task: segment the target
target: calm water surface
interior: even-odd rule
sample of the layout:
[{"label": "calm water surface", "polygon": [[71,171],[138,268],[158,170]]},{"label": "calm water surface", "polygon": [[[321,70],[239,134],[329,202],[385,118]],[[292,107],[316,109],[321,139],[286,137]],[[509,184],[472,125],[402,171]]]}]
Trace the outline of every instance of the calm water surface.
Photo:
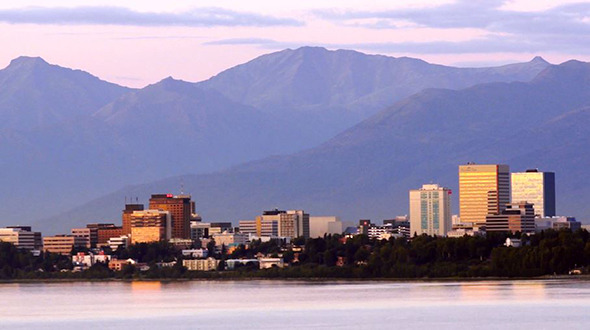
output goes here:
[{"label": "calm water surface", "polygon": [[44,283],[0,284],[0,328],[19,329],[39,328],[62,329],[78,328],[83,329],[181,329],[268,329],[283,328],[366,329],[555,329],[590,329],[590,281],[562,280],[536,280],[528,281],[437,282],[322,282],[274,281],[206,281],[180,282]]}]

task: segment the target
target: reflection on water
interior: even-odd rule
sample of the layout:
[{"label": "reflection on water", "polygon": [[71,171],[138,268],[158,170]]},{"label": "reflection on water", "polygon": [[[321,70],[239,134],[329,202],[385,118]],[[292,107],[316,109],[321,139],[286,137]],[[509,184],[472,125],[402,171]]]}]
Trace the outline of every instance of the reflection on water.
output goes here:
[{"label": "reflection on water", "polygon": [[158,281],[133,281],[135,282],[130,282],[130,286],[132,293],[137,294],[146,293],[146,292],[150,293],[154,291],[161,291],[162,289],[162,282]]},{"label": "reflection on water", "polygon": [[557,327],[586,328],[590,325],[590,282],[569,280],[536,280],[530,281],[417,282],[312,282],[290,281],[203,281],[181,282],[95,282],[0,284],[0,327],[21,328],[46,328],[59,329],[83,322],[85,328],[118,328],[125,326],[136,328],[245,328],[255,329],[283,327],[296,328],[388,328],[400,327],[456,329],[519,327],[553,328]]}]

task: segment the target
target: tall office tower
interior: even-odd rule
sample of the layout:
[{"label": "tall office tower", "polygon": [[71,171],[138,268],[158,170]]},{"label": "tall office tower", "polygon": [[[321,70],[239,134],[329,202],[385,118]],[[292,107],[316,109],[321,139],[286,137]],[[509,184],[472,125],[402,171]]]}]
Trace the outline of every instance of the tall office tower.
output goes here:
[{"label": "tall office tower", "polygon": [[192,211],[194,210],[194,203],[191,202],[191,195],[181,195],[175,196],[171,194],[156,194],[151,196],[149,203],[149,209],[157,209],[170,212],[172,220],[172,238],[190,239],[190,223]]},{"label": "tall office tower", "polygon": [[479,165],[468,163],[468,165],[459,165],[459,202],[461,222],[483,225],[486,221],[487,214],[499,214],[506,206],[510,201],[510,173],[508,165]]},{"label": "tall office tower", "polygon": [[450,201],[451,190],[447,188],[441,187],[437,184],[424,184],[421,189],[410,190],[409,194],[410,206],[410,229],[411,235],[418,234],[416,235],[426,234],[432,236],[446,236],[447,232],[451,230],[452,224],[451,206]]},{"label": "tall office tower", "polygon": [[514,233],[518,232],[527,233],[535,233],[535,218],[533,204],[525,202],[519,202],[517,203],[511,203],[507,204],[507,207],[498,214],[488,214],[486,218],[486,232],[509,232]]},{"label": "tall office tower", "polygon": [[122,235],[130,235],[131,233],[131,217],[130,219],[131,214],[135,211],[140,211],[144,210],[144,205],[142,204],[127,204],[126,203],[125,208],[122,212],[122,225],[123,231]]},{"label": "tall office tower", "polygon": [[511,173],[511,199],[513,203],[526,201],[533,204],[536,217],[550,217],[556,215],[555,175],[553,172],[540,172],[536,169],[532,169],[525,172]]}]

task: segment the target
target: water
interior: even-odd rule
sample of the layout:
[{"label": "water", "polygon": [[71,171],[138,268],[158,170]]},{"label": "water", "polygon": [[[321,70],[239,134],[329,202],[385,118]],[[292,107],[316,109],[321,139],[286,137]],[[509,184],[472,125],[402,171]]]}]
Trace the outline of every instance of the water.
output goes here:
[{"label": "water", "polygon": [[181,282],[96,282],[0,284],[0,328],[23,329],[35,328],[66,329],[76,328],[87,329],[182,329],[273,329],[277,328],[302,329],[499,329],[590,329],[590,281],[562,280],[536,280],[528,281],[430,282],[312,282],[290,281],[203,281]]}]

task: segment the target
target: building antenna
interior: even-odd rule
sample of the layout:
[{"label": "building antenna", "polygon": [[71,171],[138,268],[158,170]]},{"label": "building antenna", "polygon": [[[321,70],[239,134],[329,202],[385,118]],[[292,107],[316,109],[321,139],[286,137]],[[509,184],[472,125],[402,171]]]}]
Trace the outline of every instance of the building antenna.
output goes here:
[{"label": "building antenna", "polygon": [[125,204],[127,204],[127,196],[125,196]]},{"label": "building antenna", "polygon": [[184,195],[184,180],[182,177],[181,182],[181,187],[180,191],[181,189],[180,194],[183,195]]}]

